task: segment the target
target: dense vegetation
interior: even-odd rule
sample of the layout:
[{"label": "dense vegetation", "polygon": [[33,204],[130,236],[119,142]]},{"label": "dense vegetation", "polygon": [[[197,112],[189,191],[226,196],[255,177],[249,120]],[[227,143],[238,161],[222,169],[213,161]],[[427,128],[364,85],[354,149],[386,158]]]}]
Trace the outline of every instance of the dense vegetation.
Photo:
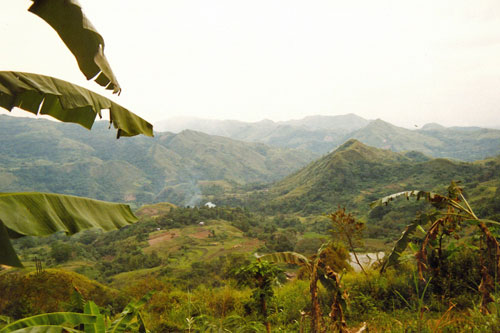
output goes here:
[{"label": "dense vegetation", "polygon": [[435,190],[445,187],[451,179],[461,181],[476,208],[484,217],[495,218],[498,196],[499,180],[497,176],[500,172],[500,160],[496,158],[473,162],[460,162],[443,159],[432,159],[418,152],[398,153],[367,146],[356,140],[350,140],[333,152],[312,163],[304,168],[269,187],[256,187],[245,193],[229,194],[223,197],[210,197],[214,202],[232,205],[244,205],[253,209],[271,214],[278,214],[284,212],[295,213],[301,216],[310,216],[319,215],[336,210],[339,205],[345,207],[367,222],[367,237],[372,238],[386,238],[393,239],[402,229],[408,219],[412,218],[418,210],[422,209],[422,203],[414,203],[404,206],[398,203],[392,210],[381,206],[370,211],[369,204],[378,198],[390,193],[416,188]]},{"label": "dense vegetation", "polygon": [[[287,331],[309,332],[388,331],[500,331],[498,280],[500,274],[499,207],[499,158],[469,163],[430,158],[422,153],[472,160],[498,153],[498,132],[465,127],[449,131],[433,124],[418,131],[401,130],[379,120],[364,125],[361,118],[352,127],[335,129],[391,150],[419,150],[402,154],[368,147],[356,140],[349,140],[332,153],[271,186],[251,183],[277,180],[311,159],[312,154],[238,142],[191,131],[160,134],[153,140],[110,141],[102,130],[91,136],[59,124],[2,117],[1,129],[4,145],[0,146],[0,190],[38,190],[85,195],[112,200],[151,203],[138,210],[139,223],[127,206],[53,194],[1,194],[0,252],[3,265],[22,267],[15,253],[28,265],[24,270],[0,266],[0,332],[234,332]],[[100,109],[108,109],[119,136],[152,135],[151,125],[112,101],[59,80],[26,73],[0,72],[0,105],[10,110],[16,107],[90,127]],[[78,2],[35,1],[29,9],[52,25],[75,56],[83,74],[117,93],[121,89],[103,54],[104,40],[84,16]],[[275,136],[256,135],[280,146],[284,140],[297,147],[322,149],[344,137],[337,132],[320,132],[320,138],[293,121],[272,131]],[[423,201],[409,206],[399,203],[393,211],[386,205],[401,196]],[[405,223],[406,227],[389,252],[388,241]],[[219,205],[193,206],[203,195]],[[378,196],[417,186],[426,190],[403,191],[376,200]],[[111,232],[88,230],[71,237],[65,236],[94,226]],[[309,118],[307,122],[313,127],[329,119]],[[451,179],[461,180],[466,190],[453,180],[445,193],[443,184]],[[169,203],[150,204],[168,199],[189,207],[179,207]],[[363,207],[374,200],[370,213]],[[3,260],[14,256],[17,262]],[[368,218],[367,226],[359,218]]]},{"label": "dense vegetation", "polygon": [[[490,314],[483,314],[478,290],[482,277],[481,268],[483,264],[476,252],[485,245],[477,233],[464,227],[461,242],[449,237],[444,239],[438,264],[430,249],[426,282],[419,282],[416,259],[412,252],[420,245],[417,232],[410,239],[410,246],[393,266],[380,273],[378,263],[371,267],[365,266],[366,273],[353,271],[347,263],[349,255],[338,233],[314,233],[314,224],[292,216],[279,215],[273,216],[257,214],[241,208],[207,207],[183,208],[167,204],[148,205],[139,210],[140,222],[112,232],[87,231],[72,237],[59,234],[46,238],[22,238],[16,241],[16,248],[28,265],[36,258],[42,262],[42,269],[36,272],[7,270],[0,273],[0,314],[15,319],[50,311],[75,311],[72,293],[75,286],[86,300],[93,300],[108,316],[117,316],[129,300],[138,299],[154,290],[154,294],[141,311],[147,327],[153,332],[208,331],[220,330],[258,332],[267,330],[300,331],[309,332],[314,324],[314,312],[322,315],[315,325],[335,331],[367,325],[373,331],[392,331],[496,330],[499,324],[495,311],[496,301],[488,305]],[[318,269],[330,267],[336,274],[337,287],[322,281],[317,290],[317,311],[313,311],[311,300],[311,271],[297,261],[299,267],[286,265],[279,268],[271,264],[260,264],[249,253],[275,253],[290,251],[304,254],[311,263],[318,263]],[[377,248],[357,243],[357,252],[388,249],[380,242]],[[327,315],[340,307],[343,320],[334,320]],[[333,219],[325,218],[332,230],[339,227]],[[100,284],[67,270],[73,270],[107,285]],[[8,296],[22,290],[23,298]],[[287,242],[279,241],[286,234]],[[329,241],[328,247],[319,247]],[[421,224],[426,229],[430,224]],[[65,269],[56,270],[47,266]],[[57,288],[51,287],[57,281]]]}]

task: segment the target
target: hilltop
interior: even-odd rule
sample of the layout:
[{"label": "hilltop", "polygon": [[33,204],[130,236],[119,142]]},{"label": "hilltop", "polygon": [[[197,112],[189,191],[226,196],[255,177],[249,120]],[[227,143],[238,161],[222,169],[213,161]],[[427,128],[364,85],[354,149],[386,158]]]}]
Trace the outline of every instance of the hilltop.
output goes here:
[{"label": "hilltop", "polygon": [[369,206],[370,202],[390,194],[406,190],[418,189],[444,192],[451,180],[461,181],[467,193],[471,193],[471,200],[478,212],[484,215],[495,213],[497,189],[500,185],[497,176],[500,171],[500,158],[492,158],[487,160],[474,162],[462,162],[439,158],[434,159],[417,152],[398,153],[388,150],[368,146],[357,140],[351,139],[335,150],[285,178],[267,187],[254,190],[245,195],[241,194],[226,197],[220,203],[237,204],[244,205],[269,214],[284,213],[295,213],[301,216],[319,215],[334,211],[340,206],[344,206],[358,217],[368,222],[371,237],[377,238],[397,231],[411,219],[422,204],[413,202],[405,204],[403,209],[398,209],[401,205],[397,203],[390,209],[380,208],[370,211]]},{"label": "hilltop", "polygon": [[348,207],[366,212],[369,202],[385,195],[397,192],[416,188],[429,190],[443,188],[452,180],[461,180],[467,188],[474,185],[478,180],[489,179],[489,175],[500,163],[500,159],[492,159],[489,165],[479,162],[473,163],[461,162],[444,159],[439,159],[426,158],[419,154],[411,153],[396,153],[392,151],[368,146],[356,140],[351,139],[334,151],[273,185],[268,189],[272,198],[271,202],[277,205],[284,204],[291,209],[314,212],[333,209],[340,204]]}]

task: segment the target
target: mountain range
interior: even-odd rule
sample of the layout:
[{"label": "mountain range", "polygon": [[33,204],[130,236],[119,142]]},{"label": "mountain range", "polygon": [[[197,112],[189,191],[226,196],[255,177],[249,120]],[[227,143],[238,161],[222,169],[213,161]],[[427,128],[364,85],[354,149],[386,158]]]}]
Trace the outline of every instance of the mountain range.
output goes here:
[{"label": "mountain range", "polygon": [[249,142],[260,142],[279,147],[300,148],[321,154],[330,152],[345,142],[351,139],[356,139],[370,146],[392,150],[398,152],[415,150],[434,157],[443,157],[467,161],[472,161],[500,154],[500,130],[475,127],[446,127],[433,123],[412,130],[396,126],[379,119],[371,121],[353,114],[333,116],[310,116],[303,119],[278,122],[267,120],[251,123],[229,120],[214,120],[191,118],[175,118],[156,124],[156,130],[165,130],[176,132],[186,129],[191,129],[214,135],[218,135]]},{"label": "mountain range", "polygon": [[241,185],[249,183],[275,181],[298,169],[314,159],[317,155],[308,151],[272,147],[259,143],[249,143],[187,130],[177,133],[156,133],[154,138],[139,137],[115,139],[106,122],[97,122],[91,132],[77,125],[60,123],[41,119],[19,118],[0,115],[0,192],[27,191],[41,191],[85,196],[103,200],[140,203],[164,201],[172,201],[178,204],[194,204],[199,197],[203,186],[211,186],[213,182],[223,186]]},{"label": "mountain range", "polygon": [[[128,202],[137,207],[143,203],[164,202],[192,206],[204,200],[210,200],[217,204],[237,205],[273,212],[319,214],[330,211],[339,205],[344,205],[364,216],[368,216],[368,202],[385,195],[404,190],[418,188],[427,190],[442,189],[452,180],[461,180],[468,190],[487,204],[498,195],[500,166],[499,157],[470,162],[431,157],[434,148],[443,153],[463,151],[471,156],[490,153],[485,147],[496,142],[497,131],[472,128],[458,128],[444,129],[436,125],[429,125],[418,131],[404,130],[377,119],[351,134],[384,145],[384,149],[369,146],[356,139],[349,139],[332,152],[322,156],[307,150],[274,147],[262,143],[246,142],[185,129],[179,133],[157,132],[154,138],[139,137],[115,139],[106,122],[97,122],[91,132],[77,125],[65,124],[46,120],[0,116],[0,192],[37,191],[69,194],[90,197],[103,200]],[[430,140],[425,133],[434,133],[434,139]],[[453,146],[455,135],[462,139]]]}]

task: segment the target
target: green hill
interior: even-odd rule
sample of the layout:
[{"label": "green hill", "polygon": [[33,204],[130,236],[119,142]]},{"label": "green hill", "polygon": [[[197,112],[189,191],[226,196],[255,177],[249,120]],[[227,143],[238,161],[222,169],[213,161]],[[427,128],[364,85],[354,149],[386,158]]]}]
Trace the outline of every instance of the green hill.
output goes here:
[{"label": "green hill", "polygon": [[428,124],[418,130],[411,130],[395,126],[379,119],[377,119],[366,126],[348,135],[345,139],[356,139],[370,146],[391,150],[396,152],[411,151],[417,151],[435,157],[443,157],[456,159],[466,161],[472,161],[482,159],[500,154],[500,130],[472,127],[454,127],[448,128],[435,124]]},{"label": "green hill", "polygon": [[461,180],[465,186],[471,190],[480,182],[493,179],[493,175],[500,162],[500,158],[492,159],[488,162],[478,162],[472,163],[460,162],[444,159],[427,159],[420,154],[408,153],[403,154],[368,146],[356,140],[349,140],[335,151],[312,163],[306,167],[278,182],[269,189],[272,200],[270,205],[286,205],[289,209],[298,210],[308,213],[326,211],[333,209],[338,205],[344,205],[365,212],[369,202],[387,194],[415,188],[431,190],[443,188],[452,180]]},{"label": "green hill", "polygon": [[318,215],[334,211],[340,206],[344,206],[358,217],[365,219],[370,227],[369,236],[377,238],[396,233],[415,215],[416,211],[425,207],[421,202],[399,202],[389,208],[383,207],[370,211],[369,206],[370,202],[390,194],[406,190],[418,189],[445,192],[451,180],[461,181],[477,212],[486,217],[500,213],[500,205],[496,199],[500,185],[500,158],[492,158],[488,160],[473,162],[459,162],[441,158],[433,159],[417,152],[396,153],[391,151],[368,146],[356,140],[350,140],[336,150],[276,183],[266,188],[257,188],[252,192],[245,194],[238,194],[225,198],[222,203],[245,205],[269,214],[282,213],[295,213],[299,215]]},{"label": "green hill", "polygon": [[[0,191],[42,191],[77,195],[112,201],[124,201],[137,204],[167,201],[182,205],[197,203],[204,188],[199,184],[208,181],[224,181],[226,185],[241,185],[249,183],[276,181],[311,161],[315,155],[306,151],[276,148],[257,143],[247,143],[193,131],[184,131],[178,134],[157,132],[155,138],[140,137],[115,139],[106,122],[97,122],[91,132],[76,125],[59,123],[47,120],[11,117],[1,115],[0,120]],[[220,185],[212,182],[211,187]]]}]

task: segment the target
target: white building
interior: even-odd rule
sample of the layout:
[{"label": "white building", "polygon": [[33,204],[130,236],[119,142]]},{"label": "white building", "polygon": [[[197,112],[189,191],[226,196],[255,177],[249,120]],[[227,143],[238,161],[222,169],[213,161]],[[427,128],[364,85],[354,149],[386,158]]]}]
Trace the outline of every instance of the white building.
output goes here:
[{"label": "white building", "polygon": [[208,202],[203,205],[209,208],[215,208],[216,206],[215,204],[211,202]]}]

